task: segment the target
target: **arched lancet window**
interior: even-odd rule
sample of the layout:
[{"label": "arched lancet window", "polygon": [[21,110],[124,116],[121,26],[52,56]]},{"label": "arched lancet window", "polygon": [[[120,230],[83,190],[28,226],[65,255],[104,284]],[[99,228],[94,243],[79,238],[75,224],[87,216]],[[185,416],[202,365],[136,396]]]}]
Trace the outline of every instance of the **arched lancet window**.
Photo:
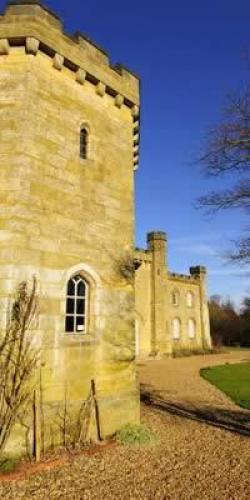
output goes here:
[{"label": "arched lancet window", "polygon": [[179,318],[174,318],[172,321],[172,335],[173,339],[179,339],[181,334],[181,322]]},{"label": "arched lancet window", "polygon": [[68,282],[67,286],[66,309],[65,327],[65,331],[69,333],[87,333],[87,322],[88,300],[88,283],[79,274],[72,277]]},{"label": "arched lancet window", "polygon": [[88,153],[88,141],[89,137],[88,130],[83,125],[80,130],[80,158],[85,159],[87,159]]},{"label": "arched lancet window", "polygon": [[171,294],[171,301],[172,305],[177,306],[179,305],[180,300],[180,296],[178,291],[176,290],[174,290]]},{"label": "arched lancet window", "polygon": [[189,319],[188,322],[188,335],[190,339],[195,338],[196,334],[196,324],[194,320],[193,319]]},{"label": "arched lancet window", "polygon": [[187,294],[186,298],[187,302],[187,306],[189,307],[193,307],[194,303],[194,296],[192,292],[190,291],[188,291]]}]

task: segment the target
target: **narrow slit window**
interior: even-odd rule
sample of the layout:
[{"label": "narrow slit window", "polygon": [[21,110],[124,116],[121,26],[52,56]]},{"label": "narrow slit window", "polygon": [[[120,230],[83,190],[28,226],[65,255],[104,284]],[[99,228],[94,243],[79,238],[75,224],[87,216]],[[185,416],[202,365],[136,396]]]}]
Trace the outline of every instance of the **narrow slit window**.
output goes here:
[{"label": "narrow slit window", "polygon": [[177,291],[173,291],[171,295],[171,301],[172,305],[177,306],[179,305],[180,299],[179,292]]},{"label": "narrow slit window", "polygon": [[66,308],[65,327],[65,331],[68,333],[86,333],[87,324],[88,290],[88,285],[84,279],[80,275],[76,275],[69,280],[67,286]]},{"label": "narrow slit window", "polygon": [[88,131],[85,129],[87,128],[82,127],[80,131],[80,158],[85,159],[87,159],[88,151]]}]

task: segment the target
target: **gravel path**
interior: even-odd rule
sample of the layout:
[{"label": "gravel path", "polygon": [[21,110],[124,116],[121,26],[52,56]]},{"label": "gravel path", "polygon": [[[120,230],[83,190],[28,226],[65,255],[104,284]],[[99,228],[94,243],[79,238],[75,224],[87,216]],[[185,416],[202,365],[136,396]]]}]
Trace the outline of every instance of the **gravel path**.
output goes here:
[{"label": "gravel path", "polygon": [[141,383],[150,386],[163,395],[165,399],[170,399],[173,401],[184,401],[196,404],[212,404],[220,407],[231,408],[237,408],[228,398],[209,383],[200,377],[199,372],[202,367],[213,366],[228,363],[237,363],[243,361],[250,361],[250,349],[248,350],[230,351],[219,354],[170,359],[166,359],[139,363],[140,379]]},{"label": "gravel path", "polygon": [[[61,468],[31,477],[25,481],[7,483],[0,485],[0,497],[6,499],[21,498],[27,500],[31,498],[40,499],[99,499],[159,499],[226,500],[233,499],[241,500],[250,498],[250,488],[249,475],[250,467],[249,438],[177,416],[142,405],[142,421],[159,435],[160,441],[154,445],[139,447],[125,447],[119,446],[108,448],[100,454],[87,457],[82,455]],[[225,362],[220,356],[214,356],[140,363],[141,380],[145,383],[159,385],[162,392],[180,401],[184,399],[191,404],[209,403],[231,409],[236,407],[229,400],[197,376],[198,367]],[[236,360],[233,354],[227,361],[236,361],[243,358],[241,352]]]}]

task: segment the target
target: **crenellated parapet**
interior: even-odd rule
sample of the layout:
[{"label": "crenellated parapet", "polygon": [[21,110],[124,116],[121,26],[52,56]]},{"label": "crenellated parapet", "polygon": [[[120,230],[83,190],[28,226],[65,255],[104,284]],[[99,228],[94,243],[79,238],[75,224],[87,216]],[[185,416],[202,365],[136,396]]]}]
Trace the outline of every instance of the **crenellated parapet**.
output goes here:
[{"label": "crenellated parapet", "polygon": [[192,283],[197,284],[198,279],[199,281],[199,276],[197,275],[188,275],[184,274],[174,273],[169,272],[168,274],[168,278],[172,281],[183,283]]},{"label": "crenellated parapet", "polygon": [[141,262],[140,263],[140,264],[145,263],[151,263],[152,261],[152,253],[147,250],[139,248],[136,248],[134,253],[134,257],[135,261]]},{"label": "crenellated parapet", "polygon": [[172,280],[177,281],[184,283],[184,282],[189,283],[196,283],[197,285],[197,281],[199,281],[203,280],[206,274],[206,268],[203,266],[198,265],[200,266],[194,266],[189,268],[190,274],[188,275],[176,273],[168,273],[168,277]]},{"label": "crenellated parapet", "polygon": [[113,66],[110,62],[108,54],[100,47],[83,34],[78,32],[73,35],[65,33],[61,19],[38,0],[10,0],[4,13],[0,18],[0,56],[7,56],[12,48],[19,47],[24,47],[27,54],[35,57],[39,50],[51,58],[52,65],[55,70],[60,71],[66,68],[74,73],[76,84],[83,86],[86,81],[91,83],[95,88],[97,94],[101,99],[107,94],[113,98],[115,106],[119,109],[124,106],[130,109],[133,122],[133,157],[134,169],[138,167],[139,157],[139,77],[120,64]]}]

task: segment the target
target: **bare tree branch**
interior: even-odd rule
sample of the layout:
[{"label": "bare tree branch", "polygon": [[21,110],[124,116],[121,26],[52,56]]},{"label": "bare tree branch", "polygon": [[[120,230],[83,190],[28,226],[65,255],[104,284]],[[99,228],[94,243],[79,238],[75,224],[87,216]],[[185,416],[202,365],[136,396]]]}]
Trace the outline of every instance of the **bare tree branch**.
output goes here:
[{"label": "bare tree branch", "polygon": [[236,246],[235,252],[230,253],[230,257],[232,261],[238,262],[240,263],[244,262],[246,264],[250,264],[250,237],[245,237],[247,238],[242,238],[235,242],[235,248]]},{"label": "bare tree branch", "polygon": [[12,428],[19,415],[20,410],[23,410],[30,398],[31,392],[31,381],[39,361],[39,351],[34,344],[34,324],[38,314],[38,303],[36,293],[37,284],[35,278],[33,278],[32,288],[30,292],[26,282],[21,283],[18,288],[16,298],[13,304],[10,318],[5,331],[0,337],[0,372],[1,376],[0,381],[0,452],[4,449]]},{"label": "bare tree branch", "polygon": [[[249,214],[250,208],[250,179],[249,175],[250,171],[250,84],[237,96],[231,96],[227,107],[225,110],[225,121],[210,132],[207,141],[205,149],[201,156],[199,161],[203,168],[206,175],[214,177],[222,176],[228,174],[233,174],[232,179],[232,188],[211,192],[206,195],[199,198],[197,203],[198,207],[203,207],[208,208],[210,212],[215,212],[219,210],[232,209],[240,209]],[[235,251],[229,253],[230,259],[235,262],[249,263],[250,257],[250,250],[249,237],[241,237],[235,243]]]},{"label": "bare tree branch", "polygon": [[208,207],[212,211],[216,211],[222,209],[240,208],[246,211],[250,211],[250,181],[248,179],[237,184],[231,189],[226,190],[219,192],[212,192],[209,194],[198,199],[198,204],[204,207]]}]

